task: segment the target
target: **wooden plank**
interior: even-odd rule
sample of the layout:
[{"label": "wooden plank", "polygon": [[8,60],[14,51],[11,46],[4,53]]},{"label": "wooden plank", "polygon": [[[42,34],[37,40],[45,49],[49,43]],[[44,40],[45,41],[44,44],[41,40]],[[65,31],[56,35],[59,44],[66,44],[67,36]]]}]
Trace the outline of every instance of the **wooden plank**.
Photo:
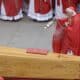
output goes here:
[{"label": "wooden plank", "polygon": [[26,78],[24,77],[35,78],[41,78],[46,79],[44,78],[55,79],[80,79],[80,57],[75,56],[71,56],[60,54],[60,55],[58,54],[48,53],[48,55],[42,55],[34,54],[30,54],[26,53],[26,50],[24,49],[9,48],[5,47],[0,47],[0,74],[1,76],[10,77],[22,77]]}]

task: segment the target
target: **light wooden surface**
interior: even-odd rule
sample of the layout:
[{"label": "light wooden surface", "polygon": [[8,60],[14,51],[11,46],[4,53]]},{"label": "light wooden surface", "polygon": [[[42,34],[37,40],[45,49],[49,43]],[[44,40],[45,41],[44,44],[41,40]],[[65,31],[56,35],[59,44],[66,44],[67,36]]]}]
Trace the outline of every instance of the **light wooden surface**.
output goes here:
[{"label": "light wooden surface", "polygon": [[5,47],[0,47],[0,74],[1,76],[12,77],[22,77],[37,78],[41,78],[46,79],[44,78],[54,79],[54,78],[58,79],[62,78],[60,79],[80,79],[80,57],[74,56],[60,55],[58,54],[48,53],[48,55],[44,55],[30,54],[26,53],[26,50],[24,49],[9,48]]}]

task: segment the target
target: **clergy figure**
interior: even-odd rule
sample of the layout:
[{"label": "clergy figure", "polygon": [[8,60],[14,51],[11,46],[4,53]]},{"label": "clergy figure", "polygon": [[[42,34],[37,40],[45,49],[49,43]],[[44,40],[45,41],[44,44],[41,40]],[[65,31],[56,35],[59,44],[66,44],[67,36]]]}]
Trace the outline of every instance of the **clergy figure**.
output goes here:
[{"label": "clergy figure", "polygon": [[29,5],[28,16],[33,19],[39,21],[46,21],[52,18],[53,14],[53,12],[51,0],[30,0]]},{"label": "clergy figure", "polygon": [[58,19],[66,18],[65,11],[65,9],[69,7],[70,6],[72,6],[76,8],[77,6],[78,0],[55,0],[55,18]]},{"label": "clergy figure", "polygon": [[71,7],[69,8],[68,9],[67,7],[66,12],[68,16],[68,26],[66,28],[65,27],[63,40],[62,47],[61,51],[62,49],[62,53],[66,53],[64,54],[72,52],[75,56],[76,55],[80,56],[80,14],[76,14],[75,9]]},{"label": "clergy figure", "polygon": [[17,20],[22,18],[23,17],[22,10],[22,0],[2,0],[1,3],[1,14],[0,18],[3,20]]},{"label": "clergy figure", "polygon": [[68,17],[66,20],[65,22],[65,20],[61,20],[62,22],[61,24],[59,21],[59,26],[62,26],[57,28],[58,32],[57,30],[58,34],[57,32],[53,37],[53,42],[52,47],[53,45],[53,51],[56,52],[60,53],[69,54],[69,53],[72,54],[80,56],[80,14],[76,14],[75,8],[71,7],[70,7],[66,9],[66,13]]}]

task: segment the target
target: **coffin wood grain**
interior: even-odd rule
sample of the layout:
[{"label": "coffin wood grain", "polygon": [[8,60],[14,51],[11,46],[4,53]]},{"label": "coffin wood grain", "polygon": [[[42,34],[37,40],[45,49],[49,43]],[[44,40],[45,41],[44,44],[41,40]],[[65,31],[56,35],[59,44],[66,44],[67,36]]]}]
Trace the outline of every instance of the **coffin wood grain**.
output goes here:
[{"label": "coffin wood grain", "polygon": [[80,57],[75,56],[71,56],[60,54],[61,55],[54,53],[48,53],[48,55],[44,55],[30,54],[26,53],[26,50],[24,49],[9,48],[7,47],[0,47],[0,74],[1,76],[10,77],[22,77],[27,78],[25,77],[30,78],[43,78],[43,79],[47,78],[52,79],[56,78],[57,79],[80,79]]}]

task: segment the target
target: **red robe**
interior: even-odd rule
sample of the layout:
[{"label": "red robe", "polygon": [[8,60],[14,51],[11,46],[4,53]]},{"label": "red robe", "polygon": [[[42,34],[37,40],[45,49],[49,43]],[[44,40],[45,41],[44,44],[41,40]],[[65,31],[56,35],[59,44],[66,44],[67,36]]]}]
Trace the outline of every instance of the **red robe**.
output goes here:
[{"label": "red robe", "polygon": [[65,9],[71,6],[75,7],[76,9],[78,1],[79,0],[62,0],[63,4],[63,9],[65,13]]},{"label": "red robe", "polygon": [[51,6],[51,0],[34,0],[35,6],[34,6],[36,14],[37,13],[46,14],[47,13],[52,9]]},{"label": "red robe", "polygon": [[[64,35],[63,34],[64,30],[63,32],[63,27],[64,23],[68,20],[66,19],[58,19],[57,22],[56,31],[54,35],[53,34],[52,47],[53,51],[57,53],[61,53],[62,44],[61,46],[62,43],[62,40]],[[59,34],[58,35],[58,33],[59,33]]]},{"label": "red robe", "polygon": [[6,15],[9,16],[16,16],[19,12],[22,7],[22,0],[3,0],[4,6],[6,11]]},{"label": "red robe", "polygon": [[72,50],[74,54],[75,55],[76,55],[80,56],[80,14],[75,15],[77,16],[72,17],[72,21],[71,25],[66,28],[65,29],[63,41],[62,46],[62,51],[63,53],[67,53],[68,50]]},{"label": "red robe", "polygon": [[[63,10],[64,13],[65,11],[65,9],[71,6],[73,6],[75,9],[77,6],[78,0],[62,0]],[[58,5],[60,5],[60,0],[58,0],[57,6]]]},{"label": "red robe", "polygon": [[[73,17],[72,18],[72,23],[70,24],[73,24],[69,26],[64,29],[62,34],[56,37],[56,38],[54,41],[55,36],[53,36],[53,45],[52,43],[53,50],[54,52],[67,54],[68,49],[69,50],[72,50],[74,54],[75,55],[76,55],[80,56],[80,14],[77,15]],[[65,21],[62,21],[62,25],[64,22]],[[58,26],[58,28],[59,28],[59,27]],[[60,26],[60,28],[61,28],[61,27]],[[57,30],[58,30],[58,29],[57,28]],[[59,38],[59,36],[60,36],[60,37]]]}]

